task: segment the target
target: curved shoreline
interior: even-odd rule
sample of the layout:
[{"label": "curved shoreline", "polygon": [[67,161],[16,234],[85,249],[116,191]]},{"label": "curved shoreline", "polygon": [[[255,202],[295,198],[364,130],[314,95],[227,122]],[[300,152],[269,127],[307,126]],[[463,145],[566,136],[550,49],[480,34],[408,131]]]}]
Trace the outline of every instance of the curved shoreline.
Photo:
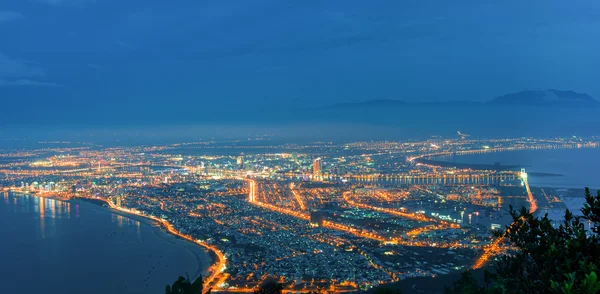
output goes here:
[{"label": "curved shoreline", "polygon": [[[65,198],[54,195],[33,194],[27,193],[21,193],[23,194],[35,196],[35,197],[48,198],[60,201],[80,200],[84,201],[86,200],[93,204],[92,202],[97,201],[103,202],[107,204],[109,208],[117,212],[123,213],[127,217],[134,219],[138,217],[153,221],[159,224],[164,231],[174,236],[192,243],[203,248],[209,252],[213,263],[208,269],[210,273],[208,277],[204,278],[203,294],[210,290],[218,290],[216,286],[223,282],[227,276],[222,274],[226,267],[226,259],[223,253],[217,248],[200,240],[195,240],[190,236],[179,233],[168,221],[154,216],[146,215],[134,210],[118,207],[106,199],[102,198],[95,198],[79,197]],[[202,272],[199,265],[197,272]]]},{"label": "curved shoreline", "polygon": [[[164,293],[165,286],[173,283],[178,276],[208,276],[208,269],[214,262],[211,252],[199,246],[177,237],[165,231],[160,225],[149,219],[135,216],[111,209],[99,202],[94,203],[77,199],[37,196],[31,194],[5,193],[0,209],[0,214],[9,226],[2,231],[8,239],[3,244],[4,253],[2,256],[7,266],[14,265],[15,271],[10,271],[3,276],[5,283],[17,282],[8,286],[6,293],[17,293],[18,283],[24,283],[23,288],[25,293],[40,293],[55,289],[63,289],[68,293],[77,293],[95,280],[94,276],[101,275],[105,281],[111,281],[88,290],[92,294],[117,293]],[[29,284],[22,273],[29,265],[35,265],[39,270],[32,272],[31,276],[40,283]],[[73,277],[75,281],[63,286],[59,278],[68,276]]]},{"label": "curved shoreline", "polygon": [[522,166],[518,165],[494,165],[486,164],[464,163],[459,163],[440,160],[430,159],[436,156],[426,158],[418,158],[414,160],[415,162],[427,165],[442,167],[454,167],[464,169],[468,168],[474,170],[486,170],[509,171],[516,171]]},{"label": "curved shoreline", "polygon": [[[118,207],[106,199],[78,197],[73,199],[102,201],[108,205],[108,208],[124,214],[128,217],[132,217],[134,218],[139,217],[156,222],[167,233],[184,240],[199,246],[208,251],[213,263],[208,269],[210,275],[204,279],[203,293],[206,293],[210,289],[218,285],[221,277],[220,277],[225,268],[225,258],[222,252],[215,247],[198,240],[194,240],[191,236],[181,234],[167,221],[153,216],[145,215],[129,209]],[[198,259],[199,268],[197,272],[198,274],[194,279],[201,275],[202,273],[199,260]]]},{"label": "curved shoreline", "polygon": [[[189,241],[172,234],[165,229],[163,225],[152,219],[138,215],[128,213],[105,206],[106,201],[98,199],[76,197],[68,200],[66,200],[59,198],[52,198],[61,201],[68,201],[75,204],[78,202],[83,202],[83,203],[101,207],[113,214],[125,217],[143,224],[150,227],[154,233],[156,235],[177,247],[182,249],[188,252],[195,257],[198,267],[193,273],[193,277],[204,276],[210,265],[215,263],[215,257],[213,253],[205,248],[189,242]],[[204,261],[208,260],[208,264]]]},{"label": "curved shoreline", "polygon": [[[512,171],[516,172],[522,167],[528,167],[524,165],[492,165],[488,164],[468,163],[458,163],[441,160],[432,159],[426,158],[418,158],[414,160],[415,162],[427,165],[441,167],[453,167],[461,169],[482,170],[508,171]],[[529,176],[544,177],[551,177],[564,176],[564,175],[555,173],[541,172],[528,172]]]},{"label": "curved shoreline", "polygon": [[[179,233],[169,222],[163,219],[153,216],[142,214],[136,211],[116,206],[111,202],[106,199],[100,198],[75,197],[71,200],[94,201],[99,201],[107,204],[109,208],[132,219],[141,218],[157,223],[162,231],[175,237],[192,243],[208,251],[212,265],[206,270],[210,273],[208,277],[204,278],[204,285],[202,291],[204,293],[208,292],[208,290],[218,290],[214,288],[222,281],[224,276],[220,274],[225,270],[225,261],[226,259],[222,252],[217,248],[199,240],[195,240],[190,236]],[[200,260],[197,254],[192,254],[195,256],[198,263],[198,269],[194,278],[195,279],[202,275],[202,272]],[[65,201],[65,199],[54,198],[54,199]]]},{"label": "curved shoreline", "polygon": [[[476,149],[468,150],[452,153],[445,152],[420,155],[408,158],[408,161],[424,165],[436,167],[444,167],[448,168],[453,167],[461,169],[482,170],[492,170],[500,172],[518,172],[518,169],[529,166],[525,165],[504,165],[458,162],[453,162],[442,160],[438,157],[442,157],[452,155],[460,156],[469,155],[480,155],[492,153],[505,153],[519,151],[555,150],[586,149],[594,149],[599,147],[584,146],[576,148],[570,147],[548,148],[525,148],[501,150],[485,149]],[[544,177],[557,177],[564,176],[563,174],[544,172],[528,172],[529,176]]]}]

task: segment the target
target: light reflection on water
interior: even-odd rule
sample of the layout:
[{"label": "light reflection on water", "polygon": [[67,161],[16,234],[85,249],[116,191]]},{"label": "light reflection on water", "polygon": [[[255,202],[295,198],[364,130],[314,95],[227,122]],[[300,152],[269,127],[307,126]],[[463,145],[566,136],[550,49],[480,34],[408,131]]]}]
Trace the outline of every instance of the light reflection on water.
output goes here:
[{"label": "light reflection on water", "polygon": [[[49,225],[54,228],[56,225],[56,220],[62,218],[71,219],[71,205],[75,205],[75,217],[80,219],[80,208],[79,204],[74,204],[67,202],[50,198],[37,197],[29,194],[10,194],[4,191],[4,203],[9,205],[12,197],[12,205],[15,213],[18,212],[28,213],[33,212],[38,216],[39,220],[40,237],[45,240],[47,232],[48,218],[51,222]],[[118,214],[111,214],[112,222],[116,224],[119,229],[129,228],[127,227],[135,228],[137,238],[141,238],[141,222]]]},{"label": "light reflection on water", "polygon": [[135,227],[135,229],[136,235],[138,239],[141,238],[141,224],[139,221],[117,214],[113,214],[112,217],[112,222],[117,224],[117,226],[121,229],[129,227]]},{"label": "light reflection on water", "polygon": [[36,198],[37,201],[39,201],[39,205],[40,221],[40,230],[42,237],[42,239],[45,239],[45,199],[43,198]]},{"label": "light reflection on water", "polygon": [[65,218],[70,219],[71,209],[71,203],[48,198],[38,197],[32,195],[16,193],[14,194],[4,193],[4,204],[10,204],[12,201],[12,209],[14,213],[23,213],[27,214],[32,213],[36,215],[39,220],[39,230],[41,239],[45,239],[48,233],[47,229],[47,219],[50,219],[50,224],[52,227],[56,226],[56,219]]},{"label": "light reflection on water", "polygon": [[[210,266],[210,256],[200,248],[198,260],[192,252],[196,252],[197,246],[177,239],[149,225],[143,226],[141,221],[112,213],[111,211],[93,204],[80,201],[67,202],[25,194],[3,193],[4,201],[0,201],[0,222],[7,225],[0,226],[0,260],[3,265],[0,269],[0,283],[4,284],[0,293],[81,293],[81,289],[86,289],[85,293],[93,294],[116,293],[161,293],[167,283],[172,283],[172,278],[187,272],[192,276],[199,270],[199,260],[202,272]],[[97,276],[103,276],[103,281],[98,283]],[[69,277],[69,283],[64,282],[65,277]],[[95,287],[89,288],[92,283]]]},{"label": "light reflection on water", "polygon": [[[586,186],[596,189],[600,189],[600,177],[597,176],[597,168],[600,164],[600,148],[583,148],[580,149],[533,150],[489,153],[456,156],[452,160],[457,163],[474,164],[481,164],[492,165],[498,162],[503,165],[517,165],[525,168],[529,174],[530,185],[542,187],[567,188],[576,188],[580,189]],[[534,173],[541,173],[556,174],[557,176],[542,175]]]}]

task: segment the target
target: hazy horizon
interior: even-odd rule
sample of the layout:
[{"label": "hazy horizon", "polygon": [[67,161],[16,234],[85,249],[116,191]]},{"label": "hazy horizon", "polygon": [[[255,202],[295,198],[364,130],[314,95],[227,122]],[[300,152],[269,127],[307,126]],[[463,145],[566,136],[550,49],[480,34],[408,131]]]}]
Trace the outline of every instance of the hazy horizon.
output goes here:
[{"label": "hazy horizon", "polygon": [[[381,99],[394,99],[414,102],[459,100],[486,101],[498,96],[523,90],[551,88],[581,92],[600,98],[600,85],[596,82],[600,45],[600,17],[597,13],[600,3],[593,1],[570,3],[559,1],[510,1],[501,3],[474,1],[455,3],[428,1],[413,3],[387,1],[374,6],[363,1],[294,2],[260,1],[230,3],[185,1],[174,3],[161,1],[55,0],[6,2],[0,9],[0,34],[5,42],[0,45],[0,132],[22,133],[37,129],[60,130],[105,128],[110,131],[139,126],[144,130],[159,125],[236,125],[240,127],[262,125],[272,128],[281,124],[332,123],[327,115],[312,117],[297,110],[342,103]],[[357,119],[357,125],[381,125],[381,120]],[[437,123],[453,119],[451,112]],[[399,120],[384,125],[396,129]],[[349,119],[343,119],[333,124],[347,124]]]}]

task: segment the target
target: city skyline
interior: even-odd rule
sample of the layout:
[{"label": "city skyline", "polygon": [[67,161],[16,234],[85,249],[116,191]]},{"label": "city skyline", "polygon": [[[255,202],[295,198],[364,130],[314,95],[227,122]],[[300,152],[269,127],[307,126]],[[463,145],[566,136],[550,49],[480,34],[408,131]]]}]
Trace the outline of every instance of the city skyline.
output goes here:
[{"label": "city skyline", "polygon": [[171,294],[272,293],[338,294],[345,293],[600,293],[600,183],[597,170],[600,162],[600,85],[596,79],[600,60],[600,2],[593,0],[567,2],[560,0],[376,1],[345,0],[313,1],[15,0],[0,4],[0,224],[1,293]]},{"label": "city skyline", "polygon": [[[241,140],[194,142],[163,145],[112,147],[64,142],[41,142],[33,149],[16,149],[0,154],[0,190],[6,203],[19,204],[33,196],[64,201],[68,207],[84,200],[103,205],[114,211],[145,218],[158,223],[168,232],[212,252],[211,265],[203,270],[205,290],[243,292],[252,292],[268,277],[274,278],[290,290],[329,290],[334,292],[357,291],[416,277],[436,277],[464,270],[485,268],[497,256],[513,251],[504,236],[494,237],[491,231],[514,225],[507,212],[508,206],[524,207],[532,213],[554,215],[573,204],[569,202],[575,190],[538,186],[545,178],[562,177],[536,165],[531,172],[523,165],[462,163],[455,158],[462,157],[529,152],[528,157],[538,152],[581,151],[597,152],[600,145],[599,137],[516,138],[481,139],[461,136],[405,141],[364,141],[336,144],[329,142],[298,144],[268,138],[247,142]],[[40,205],[37,209],[44,233],[46,208]],[[52,209],[49,213],[54,219],[57,212]]]}]

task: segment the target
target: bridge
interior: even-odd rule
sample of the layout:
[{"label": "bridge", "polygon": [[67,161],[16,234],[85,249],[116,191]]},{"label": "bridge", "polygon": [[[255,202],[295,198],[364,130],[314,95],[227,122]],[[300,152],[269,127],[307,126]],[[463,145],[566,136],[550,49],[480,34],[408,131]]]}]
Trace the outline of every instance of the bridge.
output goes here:
[{"label": "bridge", "polygon": [[533,214],[537,209],[538,208],[537,201],[533,195],[530,188],[528,181],[528,176],[524,168],[522,170],[521,168],[520,176],[526,189],[527,195],[527,201],[529,202],[530,206],[529,211]]},{"label": "bridge", "polygon": [[322,180],[326,180],[334,182],[339,181],[364,183],[377,182],[387,182],[395,184],[418,184],[447,185],[490,185],[503,184],[518,180],[520,176],[518,172],[510,171],[503,171],[501,172],[488,172],[456,174],[424,174],[420,175],[400,174],[349,174],[343,175],[327,174],[316,177],[311,174],[291,173],[282,174],[283,176],[292,179],[313,179],[317,178]]},{"label": "bridge", "polygon": [[[489,260],[491,256],[502,253],[505,248],[502,243],[511,230],[518,230],[524,223],[524,219],[520,217],[520,219],[510,224],[506,231],[502,235],[497,238],[490,244],[484,248],[484,252],[476,261],[472,268],[474,269],[478,269],[484,266]],[[528,177],[526,172],[524,168],[520,171],[520,177],[526,189],[527,193],[527,200],[530,205],[529,211],[533,214],[538,208],[537,201],[533,195],[530,188],[528,181]]]},{"label": "bridge", "polygon": [[185,168],[169,168],[161,170],[157,170],[150,172],[153,174],[160,174],[162,175],[166,173],[168,174],[173,173],[185,173],[189,172],[189,169]]}]

